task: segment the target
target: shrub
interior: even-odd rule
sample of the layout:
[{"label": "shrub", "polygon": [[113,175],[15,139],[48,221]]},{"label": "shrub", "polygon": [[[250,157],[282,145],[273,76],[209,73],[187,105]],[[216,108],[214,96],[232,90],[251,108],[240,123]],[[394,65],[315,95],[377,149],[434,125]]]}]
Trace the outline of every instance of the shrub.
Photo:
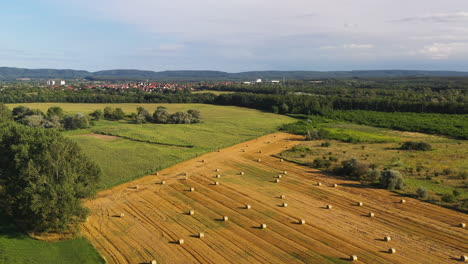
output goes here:
[{"label": "shrub", "polygon": [[313,167],[318,168],[327,168],[331,166],[331,162],[329,160],[319,159],[321,158],[317,158],[313,161],[312,165]]},{"label": "shrub", "polygon": [[368,184],[372,184],[380,181],[381,173],[381,171],[377,169],[373,168],[371,169],[369,169],[367,174],[361,177],[361,183]]},{"label": "shrub", "polygon": [[432,146],[429,144],[424,142],[420,142],[408,141],[403,143],[402,144],[400,148],[400,149],[405,150],[412,150],[427,151],[432,150]]},{"label": "shrub", "polygon": [[403,177],[399,171],[393,170],[387,170],[383,171],[380,178],[380,182],[383,188],[390,190],[400,189],[398,190],[400,190],[404,188],[404,181]]},{"label": "shrub", "polygon": [[331,143],[327,141],[328,142],[323,142],[321,143],[321,147],[330,147],[331,145]]},{"label": "shrub", "polygon": [[453,194],[443,194],[441,198],[442,201],[448,203],[452,203],[456,202],[457,199],[456,198]]},{"label": "shrub", "polygon": [[427,198],[428,194],[427,190],[423,187],[422,186],[420,187],[416,190],[416,194],[418,198]]},{"label": "shrub", "polygon": [[461,194],[461,192],[460,191],[455,189],[455,190],[452,191],[452,194],[456,197],[460,196]]},{"label": "shrub", "polygon": [[342,162],[341,174],[349,176],[349,178],[358,180],[359,179],[366,175],[369,169],[369,165],[361,162],[354,158],[353,159],[347,160]]}]

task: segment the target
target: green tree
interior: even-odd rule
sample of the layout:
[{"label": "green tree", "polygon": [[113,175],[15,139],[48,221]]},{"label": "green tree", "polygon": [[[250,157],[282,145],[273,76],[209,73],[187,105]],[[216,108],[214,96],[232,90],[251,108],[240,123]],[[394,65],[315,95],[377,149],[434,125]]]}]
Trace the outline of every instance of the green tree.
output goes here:
[{"label": "green tree", "polygon": [[10,120],[13,118],[12,112],[2,103],[0,103],[0,122]]},{"label": "green tree", "polygon": [[92,117],[93,117],[93,119],[97,121],[98,120],[102,119],[104,116],[103,111],[99,109],[96,110],[89,115]]},{"label": "green tree", "polygon": [[112,119],[117,120],[121,120],[125,118],[125,114],[123,110],[121,109],[123,108],[117,108],[113,111],[112,115]]},{"label": "green tree", "polygon": [[100,169],[83,154],[76,143],[63,136],[57,130],[47,130],[27,127],[9,122],[0,123],[0,148],[3,152],[0,156],[0,206],[9,215],[13,217],[20,226],[28,231],[42,232],[47,231],[66,231],[73,230],[77,225],[85,220],[88,211],[81,204],[81,199],[89,197],[95,193],[97,183],[101,174]]},{"label": "green tree", "polygon": [[62,108],[55,106],[54,107],[50,107],[47,111],[47,117],[50,118],[53,116],[58,116],[59,118],[63,118],[64,114],[64,112]]},{"label": "green tree", "polygon": [[416,194],[418,198],[423,198],[423,199],[427,198],[428,194],[427,189],[421,186],[416,190]]},{"label": "green tree", "polygon": [[400,172],[395,170],[385,170],[381,173],[380,182],[382,186],[382,187],[389,190],[393,190],[398,189],[400,190],[404,188],[404,179]]}]

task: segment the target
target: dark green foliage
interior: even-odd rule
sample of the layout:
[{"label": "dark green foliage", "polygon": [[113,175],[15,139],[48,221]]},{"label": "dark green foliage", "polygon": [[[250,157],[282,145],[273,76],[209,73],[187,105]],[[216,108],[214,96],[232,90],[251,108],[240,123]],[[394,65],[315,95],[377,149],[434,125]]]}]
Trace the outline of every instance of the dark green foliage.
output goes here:
[{"label": "dark green foliage", "polygon": [[68,130],[81,129],[87,128],[90,126],[88,117],[85,115],[81,113],[78,113],[72,116],[65,116],[64,121],[63,119],[64,128]]},{"label": "dark green foliage", "polygon": [[103,118],[104,118],[104,114],[102,110],[98,109],[96,110],[89,115],[94,118],[92,119],[96,121],[97,121]]},{"label": "dark green foliage", "polygon": [[330,142],[326,141],[328,142],[323,142],[321,143],[321,147],[330,147],[331,146],[331,142]]},{"label": "dark green foliage", "polygon": [[113,111],[112,115],[112,119],[117,120],[121,120],[125,118],[125,114],[123,110],[121,109],[123,108],[117,108]]},{"label": "dark green foliage", "polygon": [[452,194],[443,194],[441,198],[442,201],[448,203],[453,203],[457,201],[457,198]]},{"label": "dark green foliage", "polygon": [[134,119],[136,123],[140,124],[148,122],[152,122],[153,117],[152,116],[147,110],[142,107],[137,107],[137,113],[134,117],[133,119]]},{"label": "dark green foliage", "polygon": [[0,122],[10,120],[12,120],[13,116],[11,111],[2,103],[0,103]]},{"label": "dark green foliage", "polygon": [[29,231],[67,231],[76,227],[79,223],[83,222],[87,214],[87,210],[82,207],[80,199],[88,197],[94,194],[100,174],[99,168],[82,154],[77,144],[64,137],[56,130],[37,129],[19,125],[9,122],[0,123],[0,148],[2,152],[0,159],[0,205],[8,215],[12,216],[23,228]]},{"label": "dark green foliage", "polygon": [[385,170],[381,172],[380,182],[381,186],[386,189],[391,190],[396,190],[394,189],[402,190],[404,187],[404,179],[400,172],[395,170]]},{"label": "dark green foliage", "polygon": [[47,117],[50,118],[53,116],[56,116],[60,118],[63,118],[64,114],[63,109],[59,107],[50,107],[47,111]]},{"label": "dark green foliage", "polygon": [[177,112],[173,114],[169,113],[166,108],[162,107],[158,107],[154,113],[153,116],[153,120],[155,123],[164,124],[184,124],[199,123],[200,121],[201,115],[200,111],[196,110],[188,110],[186,113],[182,112]]},{"label": "dark green foliage", "polygon": [[405,150],[412,150],[427,151],[432,150],[432,146],[429,144],[424,142],[420,142],[408,141],[403,143],[402,144],[400,148],[400,149]]},{"label": "dark green foliage", "polygon": [[352,158],[354,159],[347,160],[342,162],[342,166],[338,171],[341,175],[345,175],[354,180],[358,180],[362,178],[368,173],[369,169],[369,165],[359,161],[359,160]]},{"label": "dark green foliage", "polygon": [[416,194],[418,198],[422,198],[423,199],[427,198],[428,194],[427,190],[425,189],[427,188],[425,188],[421,186],[422,187],[420,187],[416,190]]},{"label": "dark green foliage", "polygon": [[331,162],[332,161],[319,158],[317,158],[313,161],[312,165],[313,167],[318,168],[329,168],[331,166]]}]

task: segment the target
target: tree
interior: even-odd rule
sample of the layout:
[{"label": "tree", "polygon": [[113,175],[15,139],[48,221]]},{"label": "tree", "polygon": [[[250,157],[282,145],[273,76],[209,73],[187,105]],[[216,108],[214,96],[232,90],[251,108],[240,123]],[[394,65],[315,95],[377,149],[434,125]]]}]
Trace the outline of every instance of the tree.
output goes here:
[{"label": "tree", "polygon": [[201,120],[201,112],[198,110],[191,109],[186,112],[192,117],[190,117],[191,123],[199,123]]},{"label": "tree", "polygon": [[140,124],[142,123],[151,122],[153,118],[152,117],[151,115],[145,108],[141,107],[137,107],[137,113],[135,117],[135,121]]},{"label": "tree", "polygon": [[39,127],[44,128],[45,123],[46,119],[41,115],[28,115],[19,120],[19,123],[31,127]]},{"label": "tree", "polygon": [[96,110],[90,114],[91,118],[92,116],[94,120],[97,121],[103,118],[104,116],[103,111],[99,109]]},{"label": "tree", "polygon": [[423,187],[421,186],[416,190],[416,194],[418,198],[422,198],[423,199],[427,198],[428,194],[427,190]]},{"label": "tree", "polygon": [[42,232],[47,231],[69,231],[85,220],[88,211],[81,204],[81,199],[89,197],[95,193],[97,183],[101,174],[100,169],[83,154],[76,143],[63,136],[57,131],[32,128],[4,121],[0,126],[0,148],[3,152],[0,156],[0,206],[9,215],[13,217],[20,226],[28,231]]},{"label": "tree", "polygon": [[112,119],[113,117],[114,109],[110,107],[105,107],[104,110],[104,118],[108,119]]},{"label": "tree", "polygon": [[117,108],[113,111],[112,115],[112,119],[117,120],[121,120],[125,118],[125,114],[123,110],[121,109],[123,108]]},{"label": "tree", "polygon": [[64,128],[68,130],[81,129],[88,128],[89,126],[89,121],[87,116],[82,113],[78,113],[72,116],[66,116],[64,119]]},{"label": "tree", "polygon": [[153,116],[153,121],[157,123],[164,124],[168,123],[170,116],[170,115],[166,109],[167,108],[162,107],[158,107],[154,113]]},{"label": "tree", "polygon": [[404,188],[404,179],[400,172],[395,170],[384,170],[381,175],[380,182],[383,188],[390,190],[400,189],[398,190],[400,190]]},{"label": "tree", "polygon": [[408,141],[406,142],[405,142],[401,145],[400,149],[405,150],[415,150],[424,151],[428,151],[432,149],[432,146],[429,144],[424,142],[420,142]]},{"label": "tree", "polygon": [[10,120],[13,118],[12,112],[2,103],[0,103],[0,122]]},{"label": "tree", "polygon": [[358,180],[362,178],[367,174],[369,169],[369,165],[361,162],[354,158],[353,159],[347,160],[342,162],[342,166],[341,173],[349,176],[349,178],[353,179]]},{"label": "tree", "polygon": [[47,111],[47,117],[50,118],[53,116],[58,116],[59,118],[63,118],[64,114],[64,112],[62,108],[55,106],[54,107],[50,107]]}]

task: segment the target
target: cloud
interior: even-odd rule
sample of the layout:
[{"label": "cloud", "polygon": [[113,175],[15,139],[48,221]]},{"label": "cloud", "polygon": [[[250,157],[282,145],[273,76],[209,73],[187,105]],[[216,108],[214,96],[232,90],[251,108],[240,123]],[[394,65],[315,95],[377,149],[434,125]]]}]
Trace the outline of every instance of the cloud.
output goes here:
[{"label": "cloud", "polygon": [[432,59],[448,59],[452,57],[461,57],[468,56],[468,42],[454,42],[450,43],[434,43],[430,45],[425,46],[419,50],[419,53]]},{"label": "cloud", "polygon": [[337,46],[331,45],[327,45],[319,47],[319,49],[323,50],[340,49],[349,49],[360,50],[373,49],[376,47],[372,44],[344,44],[342,45]]},{"label": "cloud", "polygon": [[436,13],[428,15],[422,15],[410,17],[402,18],[403,19],[394,20],[394,22],[420,22],[427,23],[427,22],[440,23],[464,22],[468,21],[468,12],[457,12],[453,13]]}]

